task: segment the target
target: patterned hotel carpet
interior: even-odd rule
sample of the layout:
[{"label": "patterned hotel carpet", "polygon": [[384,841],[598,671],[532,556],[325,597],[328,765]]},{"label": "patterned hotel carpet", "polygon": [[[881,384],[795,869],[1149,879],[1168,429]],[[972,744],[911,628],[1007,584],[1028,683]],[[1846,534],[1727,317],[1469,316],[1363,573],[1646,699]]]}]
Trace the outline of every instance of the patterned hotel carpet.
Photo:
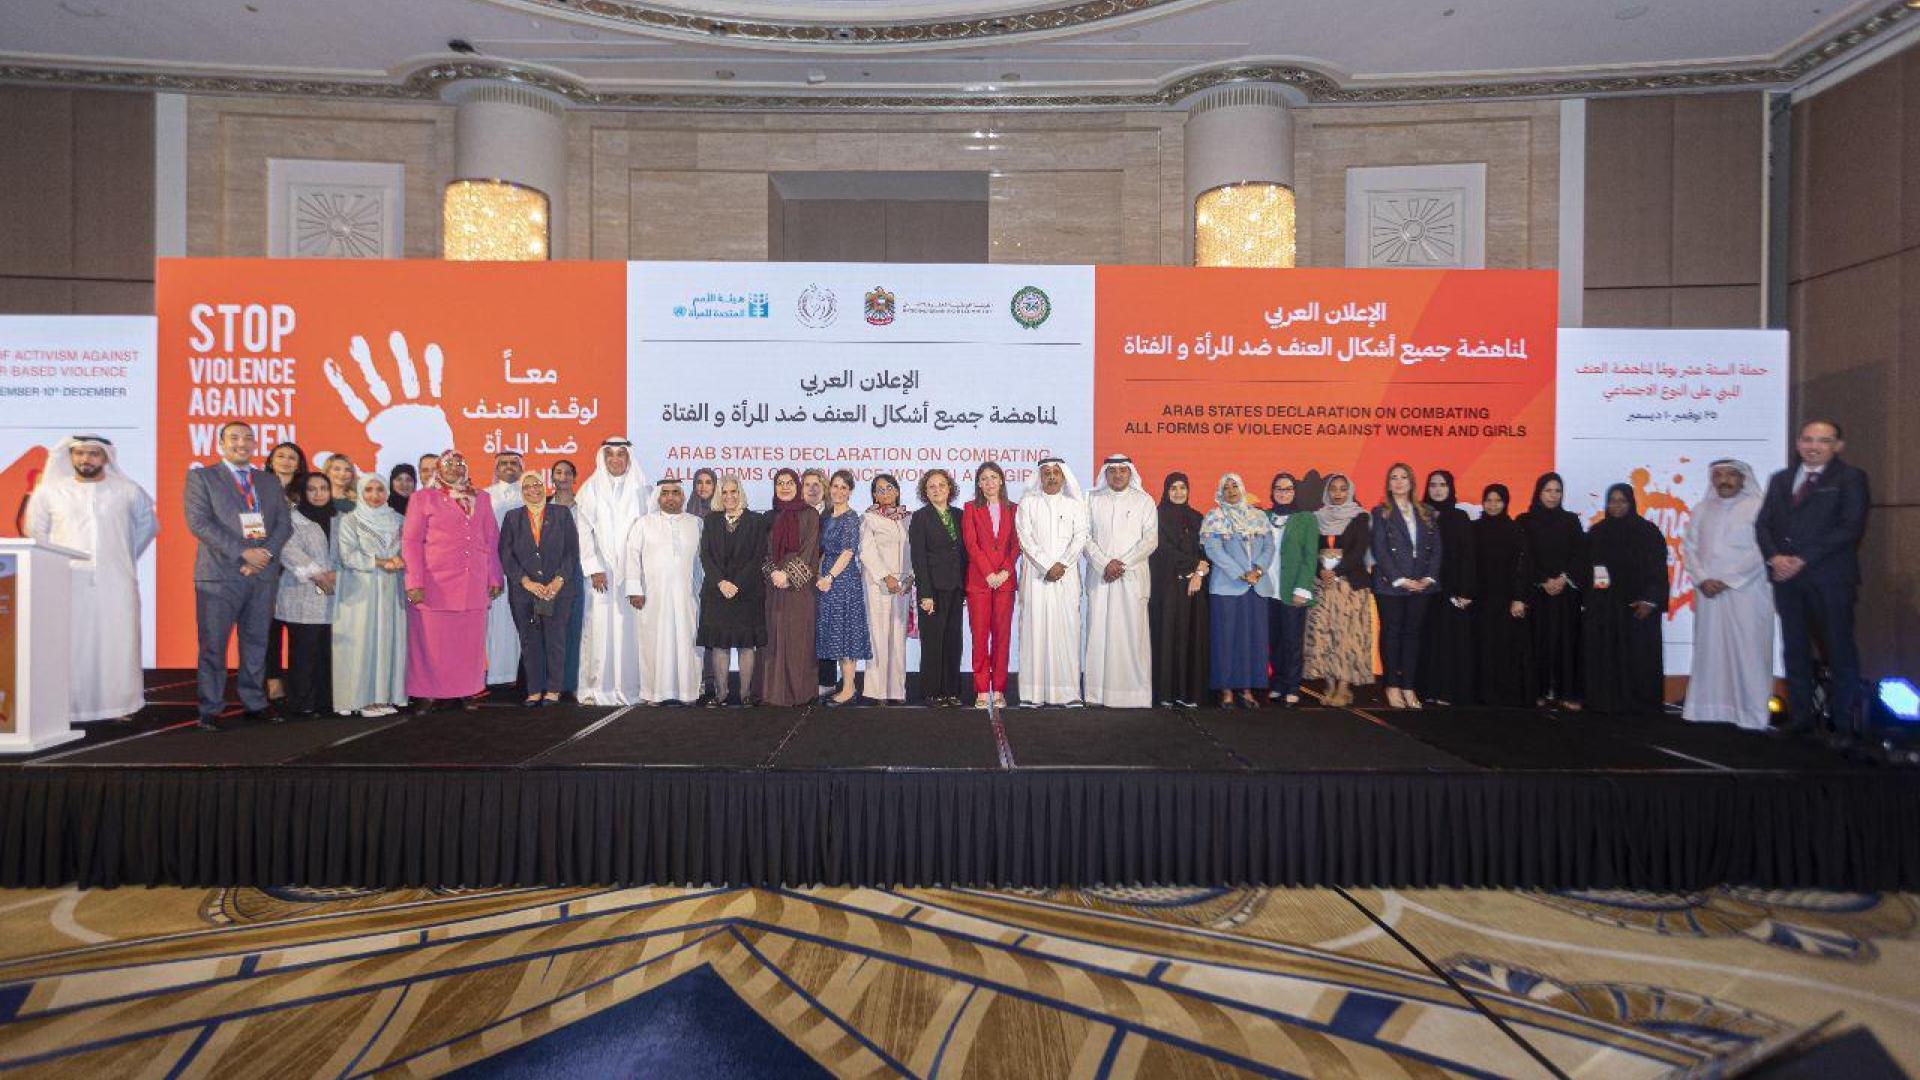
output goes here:
[{"label": "patterned hotel carpet", "polygon": [[1114,889],[1034,894],[945,890],[551,890],[396,892],[125,889],[0,893],[0,1069],[45,1076],[354,1076],[386,1070],[395,1075],[761,1077],[765,1076],[1066,1077],[1143,1076],[1534,1077],[1551,1075],[1540,1058],[1573,1077],[1658,1077],[1844,1010],[1843,1026],[1865,1025],[1909,1068],[1920,1059],[1920,957],[1914,897],[1722,891],[1683,896],[1432,891]]}]

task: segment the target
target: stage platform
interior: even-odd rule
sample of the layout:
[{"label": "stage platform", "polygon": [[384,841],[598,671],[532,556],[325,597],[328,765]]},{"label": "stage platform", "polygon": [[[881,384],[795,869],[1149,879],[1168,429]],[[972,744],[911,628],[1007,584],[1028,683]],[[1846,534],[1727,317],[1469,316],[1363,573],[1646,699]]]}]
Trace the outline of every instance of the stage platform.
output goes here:
[{"label": "stage platform", "polygon": [[471,710],[371,719],[331,717],[206,732],[194,728],[190,672],[154,677],[151,707],[130,725],[91,727],[84,741],[0,765],[0,886],[128,884],[482,887],[613,883],[1051,887],[1099,884],[1432,886],[1684,890],[1722,883],[1855,890],[1920,888],[1920,771],[1861,765],[1817,745],[1666,718],[1623,719],[1533,710],[1343,708],[1138,710],[855,708],[757,709],[524,707],[502,700]]}]

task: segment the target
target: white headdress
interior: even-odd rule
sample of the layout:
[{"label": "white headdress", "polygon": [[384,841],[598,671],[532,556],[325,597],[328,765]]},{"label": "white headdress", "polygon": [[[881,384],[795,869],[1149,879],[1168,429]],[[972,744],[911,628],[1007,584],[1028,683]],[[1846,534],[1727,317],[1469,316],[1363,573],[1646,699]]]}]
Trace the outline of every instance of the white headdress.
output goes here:
[{"label": "white headdress", "polygon": [[92,434],[77,434],[63,439],[51,448],[47,465],[38,482],[43,485],[64,481],[77,481],[78,477],[72,465],[70,450],[77,446],[94,446],[104,450],[106,458],[102,482],[112,484],[124,483],[131,485],[135,483],[118,469],[117,450],[108,438]]},{"label": "white headdress", "polygon": [[[1063,459],[1056,457],[1048,457],[1040,460],[1037,464],[1037,468],[1043,468],[1049,464],[1057,466],[1063,474],[1063,484],[1060,494],[1076,501],[1085,501],[1085,496],[1079,486],[1072,470]],[[1035,494],[1045,494],[1038,484],[1036,471],[1036,483],[1034,487]]]},{"label": "white headdress", "polygon": [[1139,491],[1142,495],[1146,495],[1141,479],[1139,470],[1130,457],[1124,454],[1117,453],[1109,456],[1101,463],[1097,494],[1113,492],[1105,477],[1106,469],[1114,465],[1125,465],[1130,471],[1129,489]]}]

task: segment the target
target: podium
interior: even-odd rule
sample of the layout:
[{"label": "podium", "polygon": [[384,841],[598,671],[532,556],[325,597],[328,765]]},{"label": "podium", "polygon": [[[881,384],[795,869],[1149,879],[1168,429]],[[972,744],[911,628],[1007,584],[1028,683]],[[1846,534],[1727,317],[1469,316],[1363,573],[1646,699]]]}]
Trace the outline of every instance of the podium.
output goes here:
[{"label": "podium", "polygon": [[71,560],[85,558],[83,553],[26,539],[0,539],[0,754],[34,752],[82,738],[83,733],[70,728]]}]

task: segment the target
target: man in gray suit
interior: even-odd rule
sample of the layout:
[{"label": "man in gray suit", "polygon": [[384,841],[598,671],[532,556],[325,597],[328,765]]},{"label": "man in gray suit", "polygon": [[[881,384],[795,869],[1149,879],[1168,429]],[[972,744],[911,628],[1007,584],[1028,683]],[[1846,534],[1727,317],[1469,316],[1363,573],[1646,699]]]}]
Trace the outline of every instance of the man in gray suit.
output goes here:
[{"label": "man in gray suit", "polygon": [[239,658],[237,692],[249,721],[269,718],[264,683],[267,642],[277,591],[279,568],[277,557],[291,534],[290,510],[284,491],[271,474],[249,464],[256,447],[254,431],[243,421],[229,421],[220,429],[218,445],[222,461],[189,471],[184,498],[187,526],[198,542],[194,574],[199,645],[198,668],[199,727],[218,731],[218,718],[225,704],[227,643],[237,629]]}]

